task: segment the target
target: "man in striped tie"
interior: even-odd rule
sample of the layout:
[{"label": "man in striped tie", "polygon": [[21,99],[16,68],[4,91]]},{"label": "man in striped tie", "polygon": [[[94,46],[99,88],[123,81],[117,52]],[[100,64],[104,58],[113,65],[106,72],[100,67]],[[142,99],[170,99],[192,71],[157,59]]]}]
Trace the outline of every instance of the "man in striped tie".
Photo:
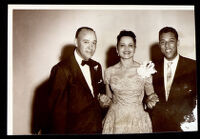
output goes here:
[{"label": "man in striped tie", "polygon": [[183,131],[181,128],[181,123],[185,121],[187,116],[191,122],[195,120],[192,112],[195,107],[196,103],[196,98],[197,94],[196,87],[196,61],[182,56],[179,54],[177,48],[179,45],[178,33],[174,28],[170,27],[163,27],[159,32],[159,46],[164,58],[160,60],[154,61],[157,72],[153,77],[153,83],[155,92],[159,96],[159,101],[153,109],[149,110],[152,121],[153,129],[154,133],[155,132],[180,131],[179,132]]}]

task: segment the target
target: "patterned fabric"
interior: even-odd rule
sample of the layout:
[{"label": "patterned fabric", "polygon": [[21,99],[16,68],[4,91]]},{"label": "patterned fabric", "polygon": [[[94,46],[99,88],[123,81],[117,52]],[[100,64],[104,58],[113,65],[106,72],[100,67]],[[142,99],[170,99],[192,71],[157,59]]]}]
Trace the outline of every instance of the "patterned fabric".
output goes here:
[{"label": "patterned fabric", "polygon": [[168,62],[167,65],[167,84],[166,88],[167,86],[166,93],[166,102],[168,99],[169,93],[171,88],[172,80],[172,69],[171,68],[172,62]]},{"label": "patterned fabric", "polygon": [[116,66],[109,67],[105,72],[105,83],[110,85],[113,92],[113,96],[112,100],[113,102],[111,105],[103,122],[103,134],[126,133],[151,133],[152,131],[152,126],[150,118],[148,113],[144,110],[142,100],[143,102],[144,92],[145,91],[147,95],[154,93],[154,90],[152,84],[152,77],[150,77],[142,78],[136,71],[138,67],[132,68],[125,72],[123,72],[115,65]]}]

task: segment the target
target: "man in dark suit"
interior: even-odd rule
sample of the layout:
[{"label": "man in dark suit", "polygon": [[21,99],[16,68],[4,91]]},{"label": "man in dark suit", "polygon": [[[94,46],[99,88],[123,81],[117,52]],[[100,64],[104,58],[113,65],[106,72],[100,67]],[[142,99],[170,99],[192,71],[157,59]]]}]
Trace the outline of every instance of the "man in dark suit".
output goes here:
[{"label": "man in dark suit", "polygon": [[165,27],[160,30],[159,35],[159,46],[162,53],[164,57],[159,60],[154,61],[157,72],[153,77],[153,83],[155,91],[159,97],[159,101],[154,108],[150,111],[150,115],[152,120],[153,132],[179,131],[183,131],[181,128],[181,123],[185,121],[189,116],[190,121],[193,121],[194,115],[193,117],[192,112],[196,104],[195,102],[197,93],[196,86],[196,63],[193,59],[186,58],[178,54],[177,49],[179,44],[178,35],[177,31],[171,27]]},{"label": "man in dark suit", "polygon": [[99,103],[98,98],[98,94],[101,93],[101,94],[105,92],[105,88],[102,77],[102,70],[101,65],[97,62],[91,59],[94,54],[96,49],[96,45],[97,41],[95,32],[92,28],[86,27],[82,27],[77,30],[75,37],[76,48],[71,56],[55,65],[52,69],[50,77],[50,85],[48,107],[49,105],[49,122],[48,129],[43,132],[50,134],[94,134],[102,132],[102,110]]}]

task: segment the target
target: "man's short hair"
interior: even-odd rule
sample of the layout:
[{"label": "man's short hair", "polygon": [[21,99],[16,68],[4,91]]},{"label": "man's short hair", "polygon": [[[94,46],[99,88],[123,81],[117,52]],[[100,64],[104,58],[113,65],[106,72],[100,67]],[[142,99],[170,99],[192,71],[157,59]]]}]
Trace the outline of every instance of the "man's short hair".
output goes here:
[{"label": "man's short hair", "polygon": [[91,31],[95,32],[92,28],[88,27],[81,27],[79,28],[78,28],[77,32],[76,30],[75,38],[78,38],[78,36],[82,29],[90,30]]},{"label": "man's short hair", "polygon": [[166,33],[170,32],[174,34],[176,39],[178,40],[178,34],[176,30],[174,28],[170,27],[166,27],[162,28],[159,32],[159,38],[160,40],[160,36],[164,33]]}]

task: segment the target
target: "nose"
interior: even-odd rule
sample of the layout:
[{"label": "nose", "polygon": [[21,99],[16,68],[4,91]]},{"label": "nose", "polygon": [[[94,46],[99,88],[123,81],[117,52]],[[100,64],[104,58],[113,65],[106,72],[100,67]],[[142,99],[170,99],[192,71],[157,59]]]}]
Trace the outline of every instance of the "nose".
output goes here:
[{"label": "nose", "polygon": [[127,44],[125,47],[125,51],[129,50],[129,46]]},{"label": "nose", "polygon": [[94,44],[93,43],[89,43],[89,48],[92,49],[94,48]]},{"label": "nose", "polygon": [[164,45],[166,48],[169,47],[169,42],[167,40]]}]

